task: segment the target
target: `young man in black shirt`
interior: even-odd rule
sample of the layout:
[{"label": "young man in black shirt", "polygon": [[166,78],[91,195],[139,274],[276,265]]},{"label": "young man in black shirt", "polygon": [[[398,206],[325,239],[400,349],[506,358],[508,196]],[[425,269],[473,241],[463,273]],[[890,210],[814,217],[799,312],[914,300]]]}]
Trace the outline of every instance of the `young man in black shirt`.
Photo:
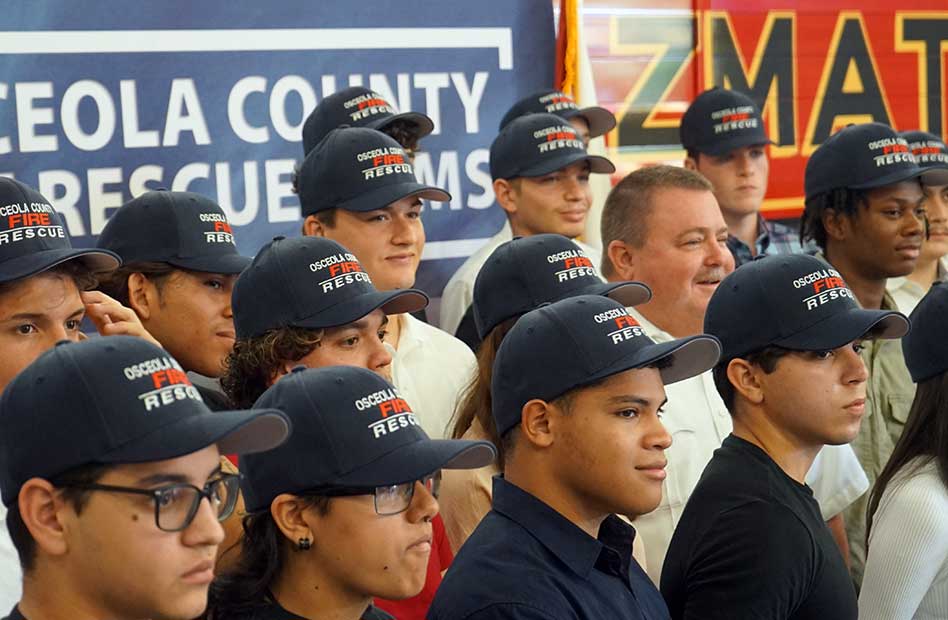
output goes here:
[{"label": "young man in black shirt", "polygon": [[865,409],[867,370],[859,354],[862,339],[901,337],[908,330],[908,320],[900,313],[861,309],[839,273],[814,256],[771,256],[748,264],[726,277],[711,298],[705,320],[705,331],[721,339],[723,354],[713,373],[715,384],[733,418],[733,432],[714,455],[689,500],[671,542],[662,571],[661,588],[673,619],[857,619],[857,602],[850,576],[804,477],[822,447],[850,442],[857,434]]}]

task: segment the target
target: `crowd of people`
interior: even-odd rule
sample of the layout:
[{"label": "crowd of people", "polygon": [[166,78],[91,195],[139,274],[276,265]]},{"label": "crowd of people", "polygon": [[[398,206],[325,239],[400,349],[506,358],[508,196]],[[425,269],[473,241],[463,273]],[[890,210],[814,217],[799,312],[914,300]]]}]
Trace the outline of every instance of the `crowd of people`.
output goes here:
[{"label": "crowd of people", "polygon": [[248,620],[853,619],[948,619],[948,323],[948,261],[948,149],[938,136],[869,123],[842,128],[815,151],[805,167],[805,207],[799,232],[760,215],[769,180],[768,137],[757,106],[743,93],[716,87],[697,96],[681,120],[684,166],[651,165],[625,176],[604,199],[600,251],[580,241],[593,200],[589,175],[615,173],[612,162],[587,151],[589,141],[615,128],[614,115],[549,89],[513,103],[490,149],[490,175],[506,224],[447,282],[438,318],[425,313],[430,298],[413,286],[425,242],[422,200],[450,201],[447,190],[418,183],[411,162],[434,123],[420,112],[399,113],[376,92],[355,86],[323,99],[303,126],[304,156],[293,178],[303,217],[300,236],[274,238],[250,257],[240,256],[225,212],[207,196],[168,190],[147,191],[116,210],[93,248],[74,248],[52,204],[24,183],[0,177],[0,428],[0,602],[13,608],[7,620]]}]

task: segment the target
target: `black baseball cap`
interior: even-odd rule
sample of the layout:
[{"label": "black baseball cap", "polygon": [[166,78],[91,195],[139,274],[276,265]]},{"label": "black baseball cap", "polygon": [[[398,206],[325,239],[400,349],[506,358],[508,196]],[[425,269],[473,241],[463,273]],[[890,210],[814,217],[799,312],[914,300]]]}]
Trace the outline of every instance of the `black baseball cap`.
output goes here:
[{"label": "black baseball cap", "polygon": [[727,276],[712,294],[705,316],[704,331],[719,338],[723,348],[722,362],[774,345],[793,350],[806,351],[832,350],[869,334],[876,338],[886,339],[899,338],[907,332],[910,325],[908,319],[898,312],[862,309],[838,271],[821,259],[807,255],[766,256],[744,265]]},{"label": "black baseball cap", "polygon": [[302,213],[304,217],[321,211],[338,208],[350,211],[365,212],[383,208],[399,200],[412,196],[439,202],[450,202],[451,195],[443,189],[418,183],[408,156],[404,150],[394,139],[379,131],[367,128],[341,128],[333,130],[305,159],[299,172],[298,183]]},{"label": "black baseball cap", "polygon": [[921,178],[926,185],[948,185],[948,146],[936,135],[921,131],[905,131],[898,135],[905,139],[919,166],[923,171]]},{"label": "black baseball cap", "polygon": [[579,108],[574,99],[560,91],[549,89],[535,93],[520,100],[513,105],[504,116],[500,123],[501,130],[516,118],[529,114],[544,113],[554,114],[566,120],[579,116],[584,118],[589,126],[589,137],[593,138],[606,134],[616,126],[616,119],[612,112],[602,107],[594,106]]},{"label": "black baseball cap", "polygon": [[615,166],[607,158],[588,154],[584,144],[574,128],[561,117],[551,114],[530,114],[514,119],[502,129],[490,148],[490,169],[492,180],[542,176],[581,161],[588,161],[591,172],[610,174],[615,172]]},{"label": "black baseball cap", "polygon": [[891,185],[920,177],[925,171],[918,166],[905,138],[901,137],[890,126],[880,123],[866,123],[847,126],[831,136],[812,153],[805,167],[805,194],[808,199],[814,196],[840,188],[858,189],[872,189]]},{"label": "black baseball cap", "polygon": [[413,288],[383,292],[377,290],[355,256],[338,243],[327,238],[306,236],[292,239],[276,237],[259,251],[251,264],[237,279],[232,294],[232,304],[236,336],[241,339],[259,336],[269,330],[289,326],[317,329],[341,326],[358,320],[380,307],[387,315],[416,311],[425,308],[429,300],[424,293]]},{"label": "black baseball cap", "polygon": [[10,178],[0,176],[0,282],[8,282],[31,276],[71,260],[78,260],[93,272],[102,273],[113,271],[119,267],[121,260],[114,252],[95,249],[83,249],[73,248],[62,219],[46,198],[25,184]]},{"label": "black baseball cap", "polygon": [[644,284],[637,282],[603,282],[588,256],[574,243],[566,237],[555,234],[540,234],[527,237],[519,237],[498,246],[488,258],[477,275],[473,291],[473,314],[479,337],[483,340],[491,330],[503,321],[534,309],[543,304],[578,295],[604,295],[626,306],[633,306],[647,302],[651,297],[651,290]]},{"label": "black baseball cap", "polygon": [[50,479],[76,467],[89,464],[121,464],[159,461],[181,457],[217,443],[222,453],[244,454],[272,449],[285,441],[290,432],[290,420],[276,409],[211,412],[179,363],[165,350],[143,339],[126,336],[114,336],[77,342],[63,341],[41,355],[7,386],[0,399],[0,484],[4,506],[13,504],[23,483],[34,477]]},{"label": "black baseball cap", "polygon": [[489,465],[497,455],[493,445],[486,441],[433,440],[428,437],[408,404],[393,385],[374,372],[359,367],[336,366],[313,369],[296,368],[267,389],[254,405],[258,408],[282,410],[292,420],[294,433],[285,444],[262,455],[251,455],[241,459],[242,490],[248,512],[266,510],[278,494],[341,488],[373,488],[418,480],[440,469],[474,469]]},{"label": "black baseball cap", "polygon": [[662,360],[670,362],[660,372],[664,383],[669,384],[697,375],[714,367],[720,353],[720,345],[714,336],[700,335],[656,344],[621,303],[603,296],[582,295],[565,299],[524,314],[503,340],[494,363],[492,385],[492,411],[500,437],[519,424],[523,405],[533,399],[552,400],[568,392],[627,370],[646,367]]},{"label": "black baseball cap", "polygon": [[378,93],[360,86],[354,86],[323,98],[321,102],[305,120],[302,132],[304,155],[308,154],[334,129],[344,125],[382,130],[398,121],[402,121],[412,128],[419,139],[430,134],[434,128],[434,123],[427,115],[416,112],[398,113],[394,107]]},{"label": "black baseball cap", "polygon": [[98,239],[97,247],[117,253],[125,264],[140,262],[164,262],[183,269],[202,272],[229,274],[240,273],[252,260],[238,254],[231,227],[221,207],[210,199],[195,193],[163,190],[149,191],[126,203],[112,215]]},{"label": "black baseball cap", "polygon": [[932,286],[910,315],[912,329],[902,339],[902,348],[905,361],[913,382],[918,383],[934,377],[948,370],[948,347],[944,346],[948,336],[948,323],[945,319],[948,314],[948,282],[938,282]]},{"label": "black baseball cap", "polygon": [[773,144],[765,130],[760,111],[752,99],[742,92],[715,87],[698,95],[683,115],[679,130],[681,143],[686,149],[712,155],[724,155],[738,148],[757,145]]}]

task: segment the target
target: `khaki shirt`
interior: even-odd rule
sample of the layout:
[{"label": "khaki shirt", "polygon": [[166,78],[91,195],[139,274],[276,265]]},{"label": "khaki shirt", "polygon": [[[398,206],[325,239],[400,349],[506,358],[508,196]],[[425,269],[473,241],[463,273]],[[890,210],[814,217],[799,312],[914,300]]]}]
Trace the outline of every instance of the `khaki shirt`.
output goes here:
[{"label": "khaki shirt", "polygon": [[[867,392],[865,414],[858,434],[852,445],[871,483],[875,481],[887,462],[902,431],[916,391],[904,361],[900,339],[889,340],[876,340],[868,343],[862,355],[868,371]],[[844,515],[851,556],[851,565],[854,581],[861,584],[866,554],[866,513],[869,493],[849,507]],[[882,310],[892,310],[899,309],[888,292],[883,299]]]}]

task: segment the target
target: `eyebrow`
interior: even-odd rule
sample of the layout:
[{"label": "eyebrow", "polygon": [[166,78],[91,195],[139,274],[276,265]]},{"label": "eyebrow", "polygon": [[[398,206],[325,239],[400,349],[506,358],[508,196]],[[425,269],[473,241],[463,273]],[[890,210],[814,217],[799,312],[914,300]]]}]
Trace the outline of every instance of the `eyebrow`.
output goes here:
[{"label": "eyebrow", "polygon": [[[191,483],[190,478],[184,474],[176,473],[159,473],[143,477],[136,482],[140,485],[149,486],[164,484],[176,484],[180,483],[187,484]],[[221,473],[222,469],[219,461],[215,468],[208,474],[206,479],[209,479],[215,475]]]},{"label": "eyebrow", "polygon": [[[609,398],[608,403],[614,405],[638,405],[646,407],[650,406],[654,402],[650,399],[634,395],[622,395],[620,396],[616,396]],[[668,402],[667,398],[665,398],[658,407],[660,408]]]},{"label": "eyebrow", "polygon": [[695,227],[679,233],[676,238],[681,238],[691,234],[698,233],[703,235],[707,235],[710,231],[707,227]]},{"label": "eyebrow", "polygon": [[[3,319],[3,321],[16,320],[45,320],[49,318],[49,315],[44,313],[35,313],[26,312],[22,313],[18,313]],[[80,307],[68,316],[67,320],[72,319],[84,313],[85,309],[84,307]]]}]

